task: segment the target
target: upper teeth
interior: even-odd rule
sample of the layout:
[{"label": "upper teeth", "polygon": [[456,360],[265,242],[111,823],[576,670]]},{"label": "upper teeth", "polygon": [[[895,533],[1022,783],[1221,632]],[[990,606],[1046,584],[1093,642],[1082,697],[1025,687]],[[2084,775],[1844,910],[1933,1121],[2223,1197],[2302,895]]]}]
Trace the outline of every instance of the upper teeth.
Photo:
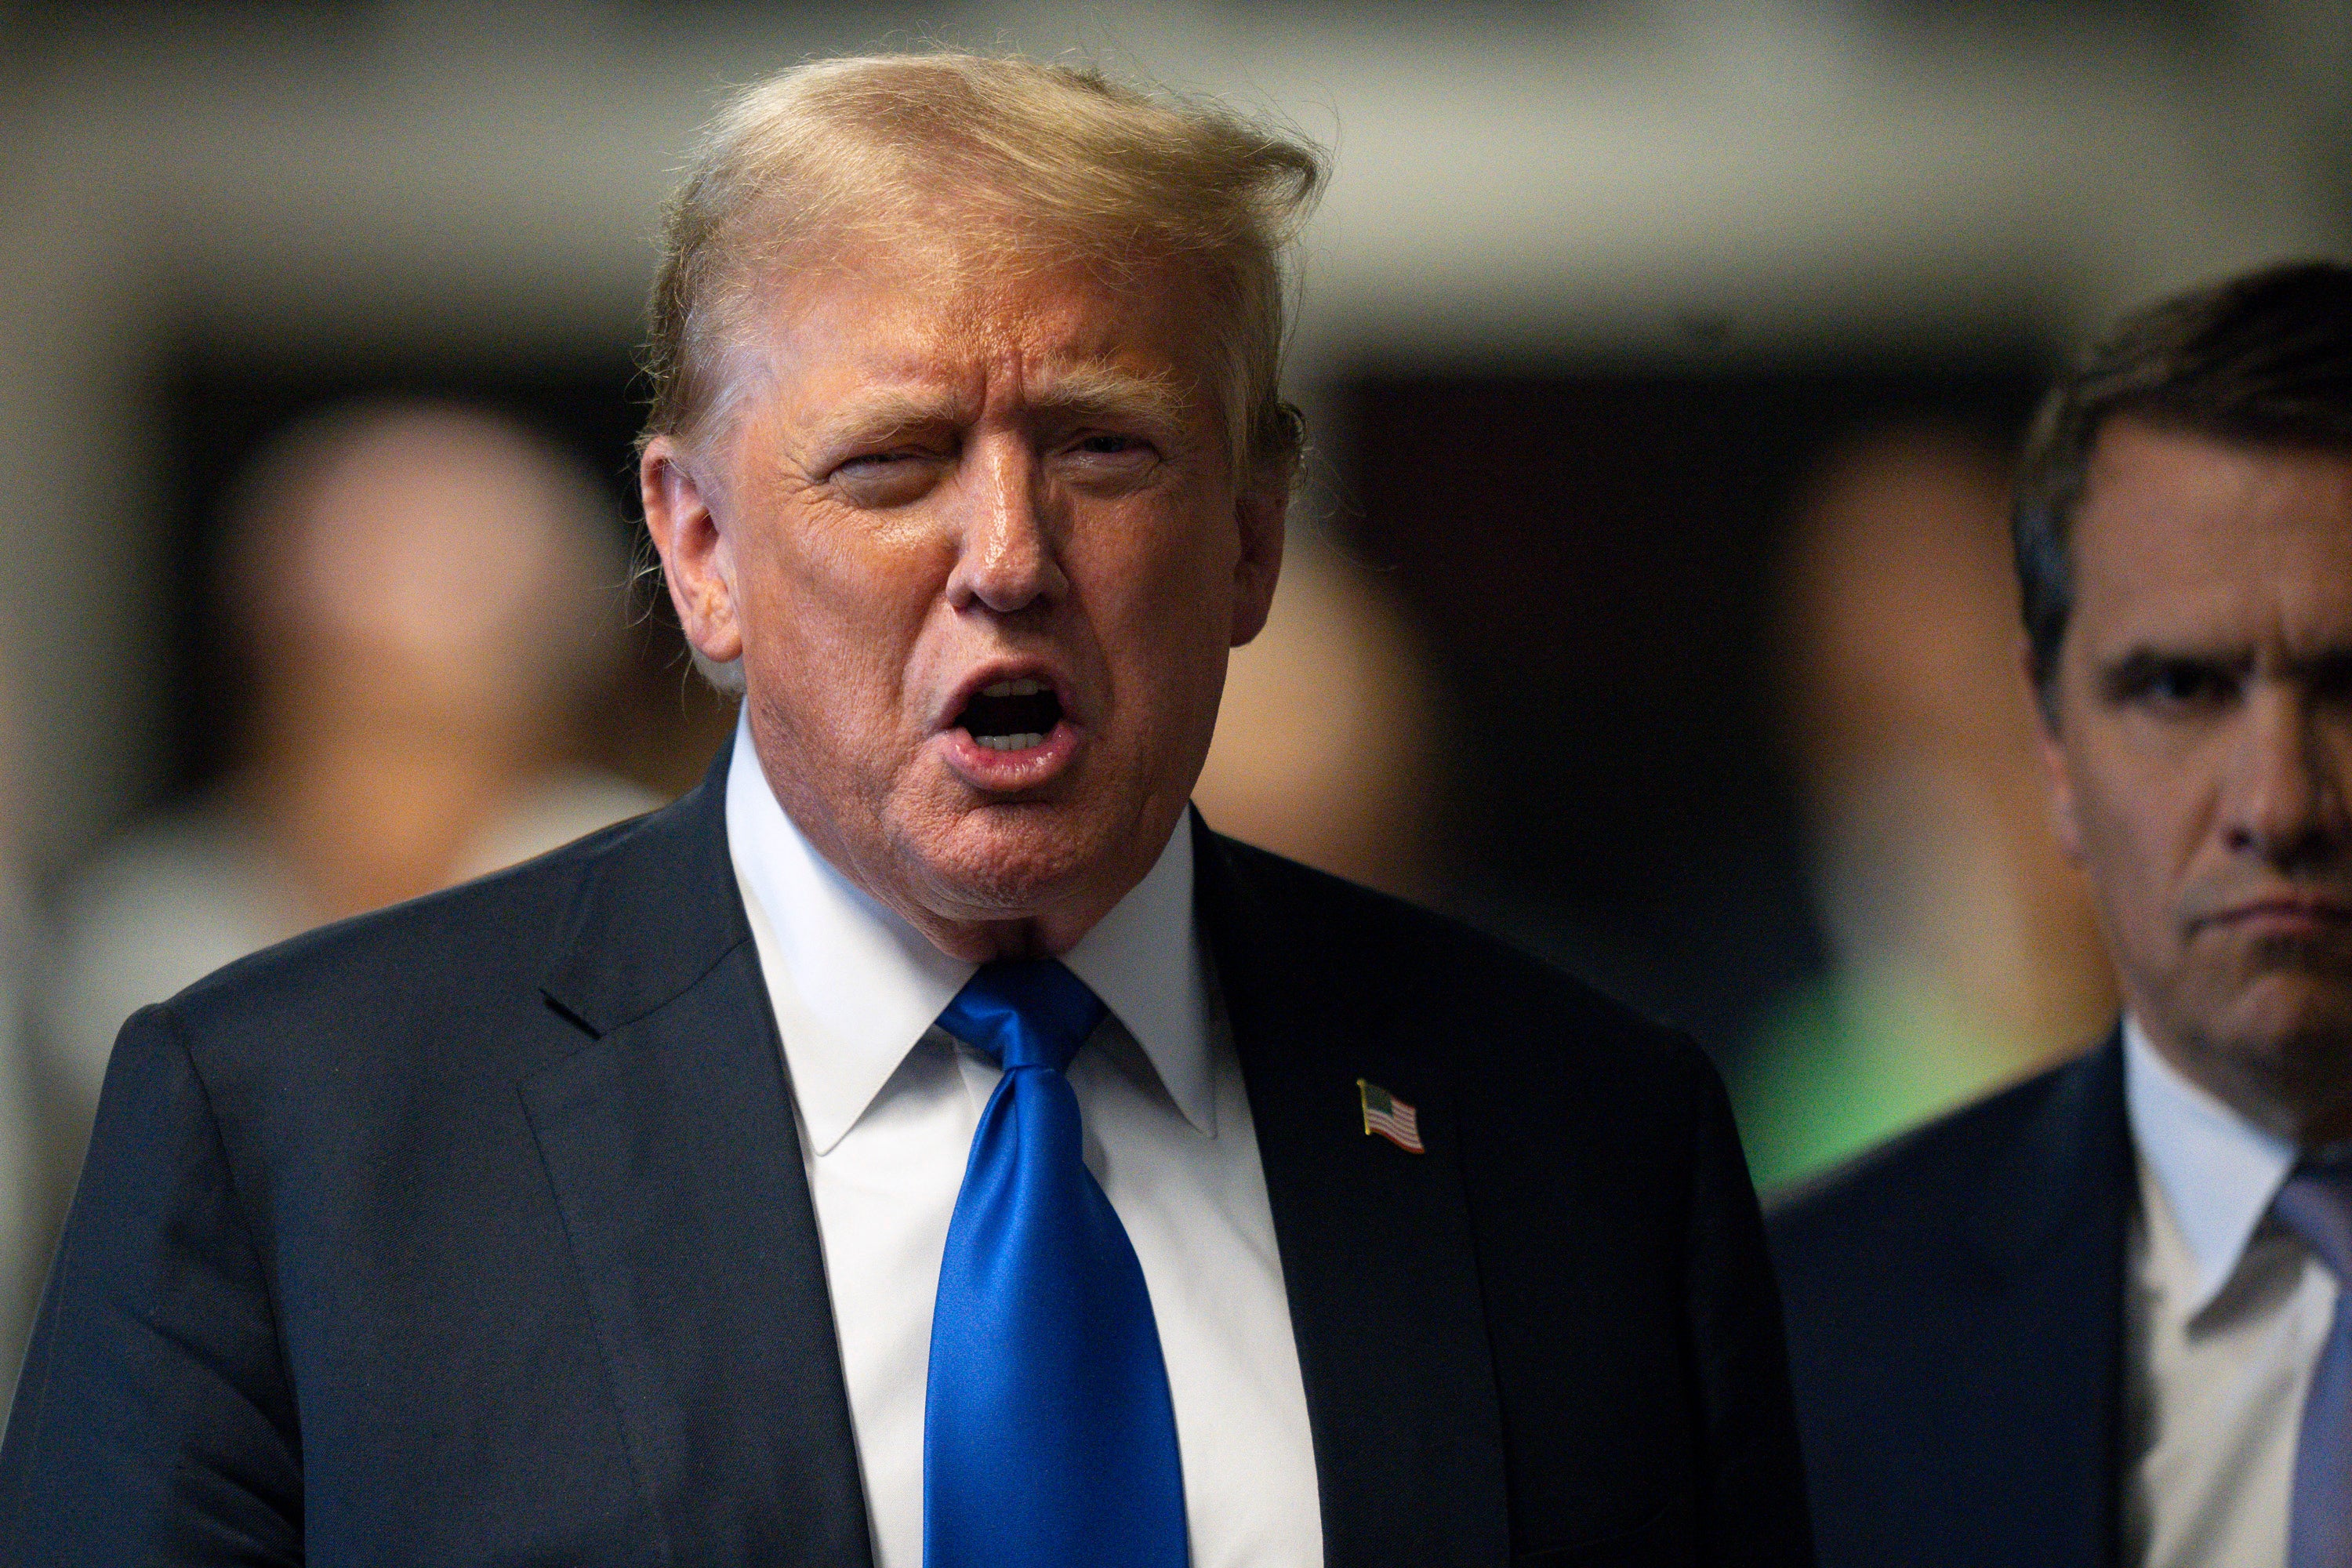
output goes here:
[{"label": "upper teeth", "polygon": [[1026,697],[1038,695],[1051,689],[1045,683],[1034,679],[1022,678],[996,682],[983,689],[982,695],[991,698]]}]

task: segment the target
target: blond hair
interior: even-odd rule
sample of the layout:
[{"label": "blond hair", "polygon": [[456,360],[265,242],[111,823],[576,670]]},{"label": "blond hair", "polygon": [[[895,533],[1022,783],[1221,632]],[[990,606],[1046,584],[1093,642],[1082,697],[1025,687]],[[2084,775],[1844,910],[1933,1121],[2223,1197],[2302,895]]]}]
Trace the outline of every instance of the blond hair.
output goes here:
[{"label": "blond hair", "polygon": [[666,212],[645,360],[653,402],[641,444],[664,435],[696,451],[719,439],[740,382],[720,362],[748,337],[759,287],[785,267],[809,264],[861,242],[895,241],[925,227],[985,235],[990,268],[1086,265],[1115,284],[1133,281],[1143,268],[1179,266],[1202,289],[1213,326],[1228,447],[1237,477],[1287,482],[1304,432],[1277,389],[1285,335],[1286,255],[1325,178],[1322,156],[1305,142],[1214,107],[1111,81],[1098,70],[1010,58],[941,53],[831,59],[802,65],[741,91],[713,121]]}]

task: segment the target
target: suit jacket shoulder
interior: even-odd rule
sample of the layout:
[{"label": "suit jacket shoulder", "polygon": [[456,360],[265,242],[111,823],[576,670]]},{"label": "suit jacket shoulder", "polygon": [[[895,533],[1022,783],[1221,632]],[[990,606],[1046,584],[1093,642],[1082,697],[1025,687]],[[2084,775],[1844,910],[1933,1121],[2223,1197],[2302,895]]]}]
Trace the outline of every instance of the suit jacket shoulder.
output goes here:
[{"label": "suit jacket shoulder", "polygon": [[2112,1040],[2096,1051],[1939,1120],[1776,1199],[1767,1222],[1789,1317],[1790,1351],[1822,1561],[1826,1564],[2003,1563],[2092,1566],[2112,1561],[2116,1523],[2124,1233],[2137,1192],[2122,1095],[2120,1046]]},{"label": "suit jacket shoulder", "polygon": [[[604,828],[514,867],[445,890],[319,928],[231,963],[169,999],[169,1006],[200,1032],[217,1021],[240,1032],[275,1007],[337,1005],[351,1028],[401,1030],[400,1019],[458,1017],[493,995],[539,1009],[549,994],[562,1007],[592,994],[603,1000],[592,1027],[618,1024],[611,1005],[651,1007],[669,999],[728,951],[750,940],[728,857],[714,779],[667,808]],[[584,963],[598,974],[593,985],[577,985]]]},{"label": "suit jacket shoulder", "polygon": [[719,1563],[859,1564],[867,1554],[865,1516],[818,1249],[778,1049],[728,861],[718,794],[707,786],[677,805],[477,883],[320,931],[238,963],[131,1020],[116,1046],[82,1182],[52,1272],[0,1458],[0,1560],[28,1564],[108,1562]]}]

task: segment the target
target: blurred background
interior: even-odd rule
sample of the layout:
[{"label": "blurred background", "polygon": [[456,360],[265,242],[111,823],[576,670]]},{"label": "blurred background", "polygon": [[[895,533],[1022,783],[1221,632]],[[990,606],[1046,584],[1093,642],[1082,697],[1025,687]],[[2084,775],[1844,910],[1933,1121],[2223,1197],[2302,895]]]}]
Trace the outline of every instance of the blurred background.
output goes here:
[{"label": "blurred background", "polygon": [[1694,1032],[1731,1079],[1759,1180],[1784,1180],[2093,1040],[2113,1005],[2090,916],[2042,817],[2001,527],[2010,455],[2042,380],[2111,311],[2155,293],[2281,256],[2352,248],[2352,4],[2343,0],[1478,0],[1445,7],[1286,0],[929,6],[614,0],[505,4],[0,3],[0,460],[16,503],[0,515],[0,1354],[9,1363],[121,1017],[255,944],[500,864],[675,794],[696,778],[730,716],[689,674],[667,619],[630,606],[632,361],[658,205],[695,128],[726,89],[810,54],[936,40],[1088,57],[1276,116],[1335,150],[1338,176],[1307,238],[1291,387],[1315,430],[1314,467],[1272,627],[1240,657],[1201,803],[1217,826],[1473,920]]}]

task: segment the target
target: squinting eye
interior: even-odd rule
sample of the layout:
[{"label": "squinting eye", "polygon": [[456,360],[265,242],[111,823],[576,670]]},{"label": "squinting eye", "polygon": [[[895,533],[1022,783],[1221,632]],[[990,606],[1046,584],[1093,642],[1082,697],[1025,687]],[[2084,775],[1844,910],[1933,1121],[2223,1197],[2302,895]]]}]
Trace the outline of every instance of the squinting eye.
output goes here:
[{"label": "squinting eye", "polygon": [[1087,456],[1119,456],[1149,450],[1147,444],[1139,438],[1122,435],[1102,434],[1086,437],[1076,443],[1076,450]]},{"label": "squinting eye", "polygon": [[838,495],[853,505],[866,508],[889,508],[909,503],[927,492],[940,471],[930,455],[919,449],[904,448],[856,456],[839,462],[826,478]]},{"label": "squinting eye", "polygon": [[2119,700],[2164,710],[2210,709],[2226,705],[2238,697],[2242,679],[2237,671],[2215,663],[2192,659],[2150,659],[2126,668],[2113,687]]},{"label": "squinting eye", "polygon": [[2178,653],[2142,648],[2129,653],[2100,673],[2099,687],[2103,700],[2113,706],[2135,708],[2158,718],[2187,720],[2224,710],[2243,699],[2245,683],[2252,673],[2251,657],[2230,653]]},{"label": "squinting eye", "polygon": [[2179,703],[2198,703],[2217,700],[2229,695],[2236,683],[2221,672],[2207,668],[2190,667],[2170,668],[2161,672],[2153,683],[2153,693],[2165,700]]}]

